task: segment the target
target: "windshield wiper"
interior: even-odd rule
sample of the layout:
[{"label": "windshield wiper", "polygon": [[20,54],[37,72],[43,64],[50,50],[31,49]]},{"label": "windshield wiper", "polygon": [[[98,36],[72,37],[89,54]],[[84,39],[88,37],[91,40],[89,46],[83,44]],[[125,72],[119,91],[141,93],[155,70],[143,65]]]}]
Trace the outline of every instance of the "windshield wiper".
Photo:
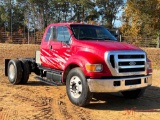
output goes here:
[{"label": "windshield wiper", "polygon": [[78,39],[83,40],[96,40],[98,38],[86,37],[81,37]]},{"label": "windshield wiper", "polygon": [[97,38],[97,40],[113,40],[115,39],[107,38]]},{"label": "windshield wiper", "polygon": [[109,40],[116,41],[114,39],[108,38],[99,38],[87,37],[81,37],[78,39],[83,40]]}]

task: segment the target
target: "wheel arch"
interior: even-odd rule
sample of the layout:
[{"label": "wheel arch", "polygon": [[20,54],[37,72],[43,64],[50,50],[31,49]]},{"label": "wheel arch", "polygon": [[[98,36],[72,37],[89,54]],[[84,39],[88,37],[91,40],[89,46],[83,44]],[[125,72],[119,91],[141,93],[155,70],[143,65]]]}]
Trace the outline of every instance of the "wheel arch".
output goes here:
[{"label": "wheel arch", "polygon": [[66,84],[64,83],[66,83],[66,79],[68,74],[70,71],[71,70],[74,68],[79,67],[83,69],[81,65],[74,63],[69,64],[67,67],[66,67],[62,76],[62,83]]}]

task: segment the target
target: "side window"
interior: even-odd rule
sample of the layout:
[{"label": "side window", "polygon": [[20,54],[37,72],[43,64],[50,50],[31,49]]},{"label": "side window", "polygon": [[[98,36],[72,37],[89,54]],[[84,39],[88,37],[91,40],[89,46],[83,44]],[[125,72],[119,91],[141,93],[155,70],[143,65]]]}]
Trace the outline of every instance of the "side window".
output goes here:
[{"label": "side window", "polygon": [[58,41],[69,42],[70,38],[70,34],[67,27],[65,27],[61,26],[57,28],[57,39]]},{"label": "side window", "polygon": [[64,41],[63,29],[64,28],[60,26],[60,27],[57,28],[57,40],[60,41]]},{"label": "side window", "polygon": [[45,40],[45,42],[48,42],[50,38],[51,32],[51,28],[49,28],[46,35]]},{"label": "side window", "polygon": [[70,34],[67,27],[63,27],[64,33],[64,37],[65,41],[68,41],[69,43],[70,38]]}]

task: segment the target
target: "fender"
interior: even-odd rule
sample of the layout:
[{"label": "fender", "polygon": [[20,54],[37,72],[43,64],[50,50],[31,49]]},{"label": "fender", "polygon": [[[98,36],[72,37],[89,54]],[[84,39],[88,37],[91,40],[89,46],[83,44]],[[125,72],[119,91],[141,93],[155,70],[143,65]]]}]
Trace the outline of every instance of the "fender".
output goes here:
[{"label": "fender", "polygon": [[101,57],[96,54],[91,53],[91,52],[84,51],[80,51],[78,52],[76,53],[78,54],[73,55],[70,57],[65,65],[65,69],[64,70],[66,69],[68,65],[73,64],[75,64],[82,68],[83,72],[86,73],[87,72],[85,68],[85,65],[88,64],[103,64],[104,62],[103,57]]},{"label": "fender", "polygon": [[[104,72],[88,72],[85,67],[86,64],[103,64],[101,65],[106,66],[102,55],[101,57],[96,54],[94,54],[88,51],[81,51],[77,52],[77,54],[73,55],[70,57],[65,65],[64,72],[62,78],[62,82],[65,82],[66,77],[66,73],[70,72],[67,69],[71,68],[69,67],[73,65],[77,67],[80,67],[85,75],[86,76],[93,77],[97,76],[96,77],[100,76],[98,77],[104,76]],[[111,74],[109,71],[107,74],[107,75],[111,75]],[[107,68],[105,68],[105,72],[106,70],[108,71],[108,68]],[[105,74],[106,76],[106,73]]]}]

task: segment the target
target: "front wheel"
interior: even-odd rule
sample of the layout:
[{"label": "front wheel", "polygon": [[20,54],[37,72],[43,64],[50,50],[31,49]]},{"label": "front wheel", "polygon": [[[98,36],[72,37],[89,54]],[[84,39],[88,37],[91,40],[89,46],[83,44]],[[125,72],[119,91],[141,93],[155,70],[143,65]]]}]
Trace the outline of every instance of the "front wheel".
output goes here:
[{"label": "front wheel", "polygon": [[123,91],[122,93],[125,98],[134,99],[138,98],[142,96],[143,96],[144,92],[145,92],[145,88],[141,88],[143,89],[139,89],[130,91]]},{"label": "front wheel", "polygon": [[72,103],[78,106],[83,106],[87,105],[90,101],[92,97],[92,93],[90,92],[86,78],[84,74],[81,69],[82,68],[76,67],[78,68],[73,68],[69,73],[67,77],[66,84],[66,88],[67,94],[69,98]]}]

